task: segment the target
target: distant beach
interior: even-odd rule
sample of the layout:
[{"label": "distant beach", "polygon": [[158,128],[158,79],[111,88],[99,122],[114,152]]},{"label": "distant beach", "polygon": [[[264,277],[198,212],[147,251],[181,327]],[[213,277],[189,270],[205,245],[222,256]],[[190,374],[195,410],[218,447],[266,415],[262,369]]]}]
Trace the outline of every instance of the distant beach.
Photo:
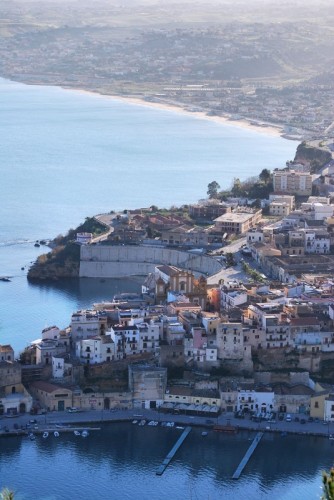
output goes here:
[{"label": "distant beach", "polygon": [[[225,114],[224,116],[210,115],[204,111],[192,111],[180,103],[181,104],[162,102],[150,101],[143,98],[127,96],[122,96],[115,94],[104,94],[96,91],[81,89],[77,89],[69,87],[61,87],[66,90],[96,95],[126,103],[174,112],[192,116],[201,119],[207,120],[221,124],[227,124],[236,127],[251,130],[266,135],[277,137],[284,137],[282,126],[264,123],[261,125],[262,121],[242,119],[235,119],[230,115]],[[195,104],[193,109],[196,109]]]}]

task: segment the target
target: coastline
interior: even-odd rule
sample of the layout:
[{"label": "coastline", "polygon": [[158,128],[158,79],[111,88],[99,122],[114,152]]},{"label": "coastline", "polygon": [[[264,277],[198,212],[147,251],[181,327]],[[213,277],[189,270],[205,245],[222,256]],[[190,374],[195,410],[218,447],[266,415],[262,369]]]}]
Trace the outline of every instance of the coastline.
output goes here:
[{"label": "coastline", "polygon": [[[44,431],[52,432],[56,429],[60,432],[72,432],[76,429],[89,429],[89,425],[94,425],[95,430],[98,425],[124,422],[129,424],[135,419],[137,423],[142,419],[148,421],[152,420],[157,421],[160,426],[162,422],[174,422],[174,426],[182,426],[201,427],[211,431],[217,426],[216,432],[223,432],[234,433],[239,431],[260,432],[278,434],[284,436],[290,434],[294,435],[323,437],[328,440],[333,434],[333,424],[324,426],[322,422],[301,424],[293,420],[292,422],[280,421],[269,423],[265,421],[258,423],[249,419],[241,420],[234,417],[233,413],[224,413],[213,419],[203,416],[174,415],[170,413],[165,413],[154,410],[140,409],[140,416],[138,410],[134,409],[94,410],[83,410],[77,413],[59,412],[52,412],[31,417],[29,414],[24,414],[12,419],[3,418],[0,433],[0,437],[27,436],[29,432],[42,435]],[[36,421],[38,429],[33,428],[27,429],[26,425],[32,417]],[[11,422],[15,422],[19,428],[15,429]],[[8,432],[4,428],[8,426]],[[219,429],[220,425],[223,429]]]},{"label": "coastline", "polygon": [[300,142],[300,139],[292,139],[285,136],[282,126],[271,124],[260,125],[261,121],[257,124],[254,123],[258,120],[244,119],[233,119],[231,115],[225,114],[221,116],[217,115],[209,115],[208,112],[202,111],[192,111],[182,104],[178,104],[171,102],[160,102],[147,100],[144,98],[129,96],[123,96],[116,94],[107,94],[91,90],[61,86],[62,89],[74,92],[93,95],[129,104],[171,112],[193,117],[233,127],[244,129],[265,135],[275,137],[279,137]]},{"label": "coastline", "polygon": [[5,80],[32,86],[40,86],[60,88],[64,90],[79,93],[92,95],[98,97],[110,99],[128,104],[165,111],[172,112],[213,122],[221,125],[225,125],[254,132],[273,137],[279,137],[287,140],[291,140],[299,142],[302,140],[298,137],[290,136],[283,129],[284,125],[276,125],[271,123],[263,122],[259,119],[243,118],[234,119],[231,114],[225,113],[222,115],[210,115],[208,111],[201,111],[197,110],[195,105],[193,106],[194,112],[190,104],[186,106],[182,103],[178,103],[167,101],[160,102],[148,100],[144,97],[136,97],[128,95],[127,96],[116,94],[108,94],[101,91],[69,86],[60,84],[54,85],[41,82],[28,82],[0,76]]}]

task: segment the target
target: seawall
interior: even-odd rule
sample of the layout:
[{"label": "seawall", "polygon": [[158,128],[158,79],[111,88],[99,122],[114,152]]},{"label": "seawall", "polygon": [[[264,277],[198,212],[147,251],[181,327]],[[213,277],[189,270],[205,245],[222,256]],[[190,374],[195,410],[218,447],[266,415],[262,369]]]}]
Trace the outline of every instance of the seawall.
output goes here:
[{"label": "seawall", "polygon": [[83,245],[81,248],[79,277],[102,278],[114,278],[132,276],[145,276],[154,270],[154,266],[164,264],[171,265],[197,273],[209,276],[218,272],[222,269],[222,265],[213,258],[206,255],[199,255],[184,251],[176,250],[177,249],[137,246],[101,246]]}]

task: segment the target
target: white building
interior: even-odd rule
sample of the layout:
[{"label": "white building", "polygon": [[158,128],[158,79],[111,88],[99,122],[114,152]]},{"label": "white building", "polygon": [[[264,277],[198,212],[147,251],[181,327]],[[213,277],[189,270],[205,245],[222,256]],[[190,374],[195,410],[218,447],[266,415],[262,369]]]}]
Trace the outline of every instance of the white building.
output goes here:
[{"label": "white building", "polygon": [[325,399],[324,404],[324,421],[330,422],[334,422],[334,395],[332,394],[330,394],[328,398]]},{"label": "white building", "polygon": [[72,314],[71,320],[71,334],[73,342],[80,340],[89,338],[98,335],[104,334],[107,326],[107,316],[101,312],[92,310],[82,310]]},{"label": "white building", "polygon": [[275,395],[273,391],[267,391],[245,390],[239,390],[237,398],[237,411],[243,410],[256,412],[258,414],[265,414],[274,411],[274,401]]},{"label": "white building", "polygon": [[93,238],[93,234],[89,232],[80,232],[82,233],[77,233],[76,238],[76,242],[80,244],[87,244],[91,242]]},{"label": "white building", "polygon": [[94,364],[108,362],[113,361],[116,357],[116,348],[115,344],[110,335],[105,335],[87,339],[83,339],[76,342],[76,356],[82,363],[87,364]]}]

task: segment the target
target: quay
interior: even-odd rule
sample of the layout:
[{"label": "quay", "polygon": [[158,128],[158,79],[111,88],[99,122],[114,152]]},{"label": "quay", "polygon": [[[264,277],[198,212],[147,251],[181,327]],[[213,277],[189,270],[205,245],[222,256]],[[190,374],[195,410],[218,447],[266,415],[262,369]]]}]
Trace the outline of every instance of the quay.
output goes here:
[{"label": "quay", "polygon": [[234,479],[239,479],[240,476],[244,468],[247,464],[252,455],[264,434],[263,432],[258,432],[255,437],[251,445],[244,456],[235,472],[234,473],[232,477]]},{"label": "quay", "polygon": [[180,447],[190,432],[192,427],[188,426],[184,431],[171,450],[164,460],[162,464],[160,465],[156,471],[156,475],[157,475],[161,476],[164,472],[167,467],[177,451]]}]

